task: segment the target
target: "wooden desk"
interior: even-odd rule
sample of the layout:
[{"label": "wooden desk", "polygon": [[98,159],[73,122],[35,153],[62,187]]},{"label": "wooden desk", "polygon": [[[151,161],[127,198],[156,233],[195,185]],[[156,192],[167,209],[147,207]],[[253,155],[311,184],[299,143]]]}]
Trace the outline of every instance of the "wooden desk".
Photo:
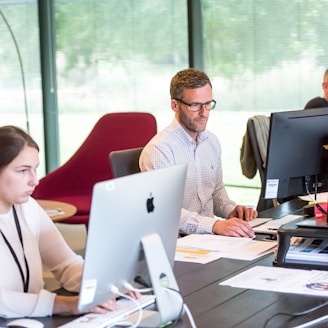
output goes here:
[{"label": "wooden desk", "polygon": [[63,220],[72,216],[76,213],[77,210],[75,206],[67,203],[63,202],[48,200],[36,200],[39,204],[47,213],[54,222],[57,222]]},{"label": "wooden desk", "polygon": [[[314,307],[325,302],[325,298],[298,295],[229,287],[219,285],[219,283],[231,277],[256,265],[272,266],[273,254],[251,261],[234,260],[222,258],[204,265],[192,263],[176,262],[174,268],[174,272],[180,289],[185,301],[191,312],[198,328],[216,327],[225,328],[233,327],[238,328],[262,328],[268,318],[283,312],[288,313],[303,311]],[[288,328],[328,314],[328,305],[312,313],[295,318],[289,322],[290,317],[282,315],[275,316],[266,327],[271,328]],[[47,328],[53,328],[73,319],[73,317],[63,317],[55,316],[53,317],[39,318]],[[300,204],[293,203],[272,210],[271,215],[278,218],[281,214],[285,212],[287,207],[292,211],[287,214],[298,212]],[[186,328],[191,327],[188,319],[185,315],[182,320],[173,327]],[[327,327],[327,323],[323,323],[315,327]],[[0,319],[0,324],[6,321]]]}]

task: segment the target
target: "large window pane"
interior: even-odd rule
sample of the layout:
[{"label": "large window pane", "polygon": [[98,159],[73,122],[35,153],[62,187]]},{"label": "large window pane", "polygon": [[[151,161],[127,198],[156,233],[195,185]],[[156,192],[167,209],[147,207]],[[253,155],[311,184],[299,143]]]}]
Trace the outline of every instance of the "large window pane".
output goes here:
[{"label": "large window pane", "polygon": [[43,140],[42,101],[40,78],[39,39],[38,18],[37,1],[25,1],[0,1],[0,75],[1,125],[16,125],[28,131],[28,125],[30,133],[40,146],[40,154],[41,164],[39,170],[40,176],[44,175],[45,169],[44,161]]},{"label": "large window pane", "polygon": [[169,83],[172,76],[177,70],[188,66],[187,18],[186,0],[163,0],[159,1],[147,0],[75,1],[55,1],[56,25],[58,93],[61,163],[65,162],[82,142],[98,118],[107,112],[128,111],[150,111],[156,116],[160,129],[173,119],[173,113],[170,108]]},{"label": "large window pane", "polygon": [[[251,0],[227,1],[203,0],[206,70],[214,80],[214,96],[218,101],[218,110],[212,113],[210,128],[216,132],[222,142],[224,173],[225,183],[231,185],[260,186],[260,180],[258,176],[253,180],[249,180],[241,174],[239,157],[242,138],[245,131],[247,118],[257,114],[269,115],[274,111],[302,109],[307,101],[316,96],[322,95],[321,84],[324,71],[327,65],[327,53],[328,41],[326,37],[327,26],[328,22],[326,16],[327,1],[313,0],[293,0],[289,1]],[[242,202],[249,202],[248,195],[252,195],[251,190],[240,189],[238,193],[234,187],[230,193],[235,193],[234,198]]]}]

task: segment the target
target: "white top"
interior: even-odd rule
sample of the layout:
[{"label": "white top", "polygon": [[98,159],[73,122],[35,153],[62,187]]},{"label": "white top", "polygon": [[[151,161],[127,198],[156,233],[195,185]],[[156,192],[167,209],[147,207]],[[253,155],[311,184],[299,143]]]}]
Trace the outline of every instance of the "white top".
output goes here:
[{"label": "white top", "polygon": [[166,128],[153,137],[143,150],[140,157],[139,163],[141,171],[145,171],[183,163],[188,163],[188,169],[184,197],[180,223],[180,232],[185,234],[200,233],[212,233],[212,228],[217,219],[213,215],[226,219],[236,205],[228,196],[222,178],[221,147],[219,141],[215,135],[209,131],[205,131],[199,134],[197,144],[182,127],[175,118],[172,123]]},{"label": "white top", "polygon": [[[30,274],[29,288],[28,293],[23,293],[23,282],[17,265],[2,235],[0,233],[0,258],[2,263],[0,273],[0,317],[45,316],[52,315],[52,312],[55,294],[43,289],[44,285],[43,278],[43,270],[52,272],[61,285],[68,290],[73,291],[79,291],[83,265],[83,259],[72,251],[65,241],[55,225],[45,212],[31,196],[29,201],[23,204],[15,205],[16,212],[20,223],[23,239],[25,255],[28,263]],[[0,228],[14,250],[26,278],[26,271],[24,260],[23,250],[18,236],[13,213],[12,209],[6,215],[0,215]]]}]

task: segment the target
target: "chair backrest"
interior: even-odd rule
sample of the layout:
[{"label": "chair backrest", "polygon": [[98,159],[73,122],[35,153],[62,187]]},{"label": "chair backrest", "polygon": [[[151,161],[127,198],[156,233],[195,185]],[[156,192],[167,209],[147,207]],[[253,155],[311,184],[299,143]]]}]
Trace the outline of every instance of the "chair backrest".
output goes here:
[{"label": "chair backrest", "polygon": [[[268,200],[264,199],[265,179],[265,168],[267,147],[269,132],[270,118],[266,116],[262,115],[257,115],[248,119],[247,124],[246,136],[249,141],[251,150],[248,155],[253,158],[247,163],[250,163],[252,159],[255,164],[255,169],[258,170],[261,182],[261,189],[259,198],[257,206],[257,210],[260,211],[270,208],[274,206],[272,200]],[[251,168],[248,177],[251,178],[252,176],[251,172]],[[255,176],[256,171],[254,173]]]},{"label": "chair backrest", "polygon": [[[261,151],[259,146],[258,139],[256,134],[255,127],[254,119],[253,117],[248,119],[247,126],[247,130],[252,148],[255,161],[257,169],[258,169],[261,181],[262,186],[263,185],[265,180],[265,159],[266,158],[261,155]],[[268,139],[268,134],[267,137]]]},{"label": "chair backrest", "polygon": [[135,112],[123,112],[121,113],[110,113],[105,115],[100,118],[86,139],[72,157],[63,165],[41,179],[39,185],[36,189],[34,195],[35,198],[53,199],[60,197],[75,195],[82,195],[86,194],[91,197],[92,190],[95,183],[101,181],[114,178],[108,160],[108,154],[114,150],[118,150],[141,147],[145,146],[150,139],[157,133],[157,125],[155,117],[151,113]]},{"label": "chair backrest", "polygon": [[124,176],[140,172],[139,163],[139,159],[143,146],[138,148],[119,150],[110,152],[109,156],[109,160],[112,171],[113,177],[115,178]]}]

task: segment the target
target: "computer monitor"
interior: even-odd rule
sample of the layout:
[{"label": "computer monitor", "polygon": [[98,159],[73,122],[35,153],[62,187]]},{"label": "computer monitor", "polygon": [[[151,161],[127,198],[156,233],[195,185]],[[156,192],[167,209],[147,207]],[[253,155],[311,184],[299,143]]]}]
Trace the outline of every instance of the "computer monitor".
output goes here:
[{"label": "computer monitor", "polygon": [[266,164],[266,174],[265,199],[280,199],[307,194],[309,192],[312,194],[328,190],[328,108],[315,109],[290,111],[272,113],[271,115]]},{"label": "computer monitor", "polygon": [[96,183],[93,190],[85,256],[85,261],[79,299],[79,310],[85,310],[117,296],[113,291],[113,287],[117,288],[121,293],[127,293],[126,282],[134,285],[136,278],[142,279],[149,285],[153,287],[156,298],[156,313],[150,326],[156,326],[175,319],[179,316],[181,309],[181,298],[178,306],[179,297],[163,291],[164,286],[179,290],[172,271],[179,229],[179,223],[184,193],[187,165],[182,164],[161,169],[131,175]]}]

